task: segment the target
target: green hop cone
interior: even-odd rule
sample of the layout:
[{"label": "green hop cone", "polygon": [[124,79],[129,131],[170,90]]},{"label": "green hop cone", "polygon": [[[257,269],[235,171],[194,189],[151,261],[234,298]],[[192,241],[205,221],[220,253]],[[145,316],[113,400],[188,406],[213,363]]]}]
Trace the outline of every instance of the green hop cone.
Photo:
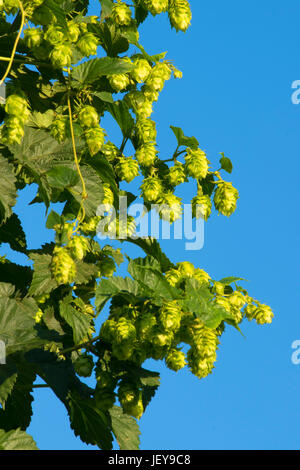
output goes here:
[{"label": "green hop cone", "polygon": [[181,272],[177,269],[172,268],[166,272],[165,276],[169,284],[174,287],[178,285],[182,280],[183,279],[182,276]]},{"label": "green hop cone", "polygon": [[100,217],[96,216],[94,217],[93,217],[87,222],[82,223],[80,226],[80,231],[85,234],[88,235],[95,233],[100,220]]},{"label": "green hop cone", "polygon": [[89,240],[86,238],[82,236],[75,236],[68,242],[67,247],[74,258],[78,260],[82,260],[83,259],[90,248]]},{"label": "green hop cone", "polygon": [[50,60],[54,67],[59,68],[69,67],[71,65],[72,55],[72,50],[70,45],[66,44],[58,44],[58,45],[54,47],[51,51],[49,55]]},{"label": "green hop cone", "polygon": [[120,92],[126,89],[130,83],[130,80],[128,75],[126,74],[111,74],[113,75],[108,75],[108,78],[110,85],[115,92]]},{"label": "green hop cone", "polygon": [[69,21],[68,24],[68,38],[72,43],[76,43],[78,40],[80,33],[80,29],[79,25],[73,22],[74,21]]},{"label": "green hop cone", "polygon": [[62,142],[66,139],[69,122],[67,117],[65,116],[57,116],[53,121],[50,127],[50,132],[53,137],[59,142],[61,143]]},{"label": "green hop cone", "polygon": [[24,123],[26,122],[30,114],[29,107],[27,100],[20,94],[15,93],[8,96],[6,100],[5,106],[5,110],[7,114],[11,115],[16,116]]},{"label": "green hop cone", "polygon": [[130,383],[131,382],[121,381],[118,391],[118,397],[121,405],[125,413],[129,414],[138,419],[143,415],[144,409],[142,399],[142,394],[138,387],[134,384]]},{"label": "green hop cone", "polygon": [[194,280],[195,278],[201,286],[206,285],[208,285],[210,282],[211,278],[208,273],[203,270],[199,268],[197,268],[194,273],[193,276]]},{"label": "green hop cone", "polygon": [[112,391],[103,389],[99,389],[96,385],[95,396],[94,394],[96,405],[99,409],[106,411],[113,407],[116,399],[116,395]]},{"label": "green hop cone", "polygon": [[101,150],[103,154],[104,154],[108,161],[112,163],[120,156],[120,152],[117,146],[111,142],[109,140],[102,148]]},{"label": "green hop cone", "polygon": [[93,357],[91,355],[85,354],[80,356],[76,359],[76,360],[74,364],[74,369],[76,373],[77,374],[82,377],[90,377],[93,371],[94,365]]},{"label": "green hop cone", "polygon": [[152,114],[153,110],[153,108],[152,103],[147,100],[144,94],[140,91],[132,91],[134,92],[130,92],[126,97],[127,102],[128,101],[130,107],[131,107],[138,118],[146,119],[147,118]]},{"label": "green hop cone", "polygon": [[45,1],[45,5],[42,4],[41,6],[34,10],[33,15],[30,20],[36,25],[41,25],[46,26],[50,24],[54,23],[57,21],[55,16],[52,10],[47,6]]},{"label": "green hop cone", "polygon": [[160,179],[156,177],[147,177],[149,178],[145,178],[141,186],[142,195],[145,201],[148,202],[153,202],[157,201],[161,194],[163,189],[162,186]]},{"label": "green hop cone", "polygon": [[193,217],[197,218],[202,218],[206,221],[207,221],[211,214],[212,209],[212,205],[210,197],[207,195],[196,195],[192,200],[192,213]]},{"label": "green hop cone", "polygon": [[171,301],[165,303],[160,310],[159,318],[160,322],[166,331],[170,331],[174,332],[178,330],[180,327],[182,312],[180,307],[177,302],[178,301]]},{"label": "green hop cone", "polygon": [[168,368],[176,372],[185,367],[186,363],[186,358],[184,352],[181,351],[177,349],[171,349],[167,354],[165,358],[165,361]]},{"label": "green hop cone", "polygon": [[135,340],[136,336],[136,330],[134,324],[130,321],[124,317],[121,317],[117,323],[116,325],[115,332],[115,336],[114,340],[116,343],[131,342],[131,343]]},{"label": "green hop cone", "polygon": [[51,271],[54,278],[58,284],[68,284],[73,282],[75,278],[76,274],[76,267],[75,263],[73,259],[68,252],[66,248],[60,247],[55,247],[52,260],[51,267]]},{"label": "green hop cone", "polygon": [[141,166],[148,167],[153,165],[157,157],[157,151],[155,146],[153,143],[149,142],[144,144],[137,149],[136,154],[136,158],[138,162]]},{"label": "green hop cone", "polygon": [[173,27],[178,31],[186,31],[190,25],[192,17],[191,9],[188,0],[170,0],[169,10],[168,10],[170,22],[171,26]]},{"label": "green hop cone", "polygon": [[212,371],[214,367],[214,360],[213,362],[211,358],[202,357],[202,356],[198,354],[199,353],[192,348],[188,351],[187,356],[188,364],[192,373],[197,377],[200,379],[203,378],[207,377]]},{"label": "green hop cone", "polygon": [[106,371],[100,370],[96,370],[97,389],[101,390],[106,389],[114,390],[116,383],[117,382],[113,379],[112,374]]},{"label": "green hop cone", "polygon": [[154,89],[146,85],[143,85],[141,89],[146,99],[151,103],[158,101],[159,95],[159,91],[157,91]]},{"label": "green hop cone", "polygon": [[165,82],[165,81],[170,79],[172,73],[170,68],[166,63],[162,62],[160,62],[155,65],[152,69],[146,82],[147,87],[151,88],[154,90],[159,92],[163,90]]},{"label": "green hop cone", "polygon": [[59,27],[54,25],[50,25],[45,34],[44,39],[53,46],[55,46],[63,43],[65,38],[63,29]]},{"label": "green hop cone", "polygon": [[33,49],[37,47],[42,43],[43,39],[43,32],[41,28],[29,28],[24,31],[24,40],[26,45],[29,49]]},{"label": "green hop cone", "polygon": [[117,324],[115,320],[111,319],[107,319],[102,325],[101,328],[100,335],[103,340],[107,342],[112,342],[115,336],[116,328]]},{"label": "green hop cone", "polygon": [[222,296],[224,295],[225,285],[223,283],[216,281],[213,286],[212,292],[216,294],[218,296]]},{"label": "green hop cone", "polygon": [[12,128],[4,126],[2,128],[2,132],[1,136],[2,138],[2,142],[7,145],[11,145],[20,144],[22,141],[24,134],[24,129],[20,127],[18,128]]},{"label": "green hop cone", "polygon": [[114,195],[110,188],[110,185],[107,183],[103,183],[102,187],[103,191],[103,197],[101,203],[106,205],[111,206],[114,204]]},{"label": "green hop cone", "polygon": [[81,127],[86,128],[95,128],[98,126],[99,122],[99,116],[97,110],[92,106],[84,106],[80,111],[78,115],[78,120]]},{"label": "green hop cone", "polygon": [[180,162],[176,162],[173,167],[172,166],[169,170],[168,179],[170,183],[172,186],[176,186],[185,182],[186,180],[184,165]]},{"label": "green hop cone", "polygon": [[131,157],[129,157],[121,156],[115,168],[115,170],[118,176],[122,181],[127,181],[125,182],[129,183],[134,180],[133,179],[139,175],[139,171],[138,162]]},{"label": "green hop cone", "polygon": [[192,177],[196,179],[202,179],[207,176],[209,167],[209,163],[204,152],[200,149],[194,150],[187,147],[187,153],[185,157],[185,166],[187,174]]},{"label": "green hop cone", "polygon": [[139,318],[137,320],[136,324],[137,336],[140,340],[144,341],[151,338],[152,333],[154,328],[157,323],[156,318],[156,316],[151,313],[147,312],[144,314]]},{"label": "green hop cone", "polygon": [[169,2],[168,0],[142,0],[143,6],[150,11],[150,12],[153,16],[167,11]]},{"label": "green hop cone", "polygon": [[251,320],[255,319],[257,323],[261,325],[273,323],[272,322],[274,315],[274,314],[272,310],[268,305],[262,304],[257,302],[258,305],[256,306],[252,304],[246,306],[245,313],[248,319]]},{"label": "green hop cone", "polygon": [[193,264],[185,261],[186,262],[181,262],[177,264],[177,268],[179,271],[182,278],[190,278],[194,277],[195,272],[195,268]]},{"label": "green hop cone", "polygon": [[140,143],[153,142],[155,142],[157,134],[155,122],[150,119],[143,119],[139,118],[137,121],[136,126],[136,132],[138,139]]},{"label": "green hop cone", "polygon": [[118,2],[114,4],[112,10],[111,15],[112,21],[118,25],[124,26],[128,26],[131,22],[131,11],[129,7],[124,3],[119,0],[118,1]]},{"label": "green hop cone", "polygon": [[135,59],[134,60],[134,68],[131,72],[130,74],[133,79],[138,83],[144,83],[147,79],[152,69],[149,63],[146,59],[139,57]]},{"label": "green hop cone", "polygon": [[97,55],[98,40],[97,39],[92,33],[86,32],[81,36],[76,44],[77,47],[84,56]]},{"label": "green hop cone", "polygon": [[92,128],[85,130],[84,134],[89,151],[92,156],[99,152],[102,148],[104,143],[105,137],[105,130],[100,127],[94,127],[96,128]]},{"label": "green hop cone", "polygon": [[214,200],[215,207],[219,212],[225,216],[230,216],[236,209],[237,203],[238,197],[239,199],[239,194],[237,189],[233,187],[231,183],[226,182],[221,182],[219,183],[215,193]]},{"label": "green hop cone", "polygon": [[177,220],[181,218],[182,212],[182,208],[181,199],[170,192],[164,194],[156,201],[158,206],[156,209],[159,213],[161,218],[172,223]]}]

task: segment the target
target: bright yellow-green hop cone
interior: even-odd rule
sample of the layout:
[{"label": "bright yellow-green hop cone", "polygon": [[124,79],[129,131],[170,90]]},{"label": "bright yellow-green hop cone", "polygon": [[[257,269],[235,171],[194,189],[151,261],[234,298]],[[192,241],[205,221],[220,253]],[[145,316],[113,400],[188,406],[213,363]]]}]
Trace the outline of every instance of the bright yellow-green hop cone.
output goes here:
[{"label": "bright yellow-green hop cone", "polygon": [[108,79],[111,87],[112,87],[115,92],[120,92],[126,89],[130,83],[130,79],[128,75],[126,74],[115,74],[111,75],[108,75]]},{"label": "bright yellow-green hop cone", "polygon": [[49,57],[54,67],[59,68],[67,67],[71,65],[72,55],[72,50],[70,45],[66,44],[59,44],[53,48],[50,53]]},{"label": "bright yellow-green hop cone", "polygon": [[[245,311],[246,315],[249,320],[255,319],[258,324],[262,325],[272,323],[272,320],[274,316],[272,309],[267,305],[259,303],[258,302],[258,306],[256,307],[251,304],[246,307]],[[249,307],[255,307],[255,308],[250,309]]]},{"label": "bright yellow-green hop cone", "polygon": [[131,77],[137,82],[140,83],[144,83],[147,79],[152,69],[149,63],[146,59],[139,57],[134,59],[134,68],[130,73]]},{"label": "bright yellow-green hop cone", "polygon": [[87,32],[80,36],[80,37],[77,43],[76,44],[77,47],[84,56],[96,55],[97,53],[98,42],[97,38],[91,33]]},{"label": "bright yellow-green hop cone", "polygon": [[48,42],[53,46],[55,46],[63,43],[64,41],[64,33],[63,29],[59,27],[54,25],[50,25],[48,29],[45,34],[44,39]]},{"label": "bright yellow-green hop cone", "polygon": [[74,21],[69,21],[68,24],[68,36],[69,40],[73,43],[76,43],[78,40],[80,33],[80,28],[78,24],[73,22]]},{"label": "bright yellow-green hop cone", "polygon": [[132,342],[135,340],[136,336],[136,330],[134,324],[130,321],[124,317],[121,317],[117,323],[116,325],[114,342],[118,343],[127,342]]},{"label": "bright yellow-green hop cone", "polygon": [[75,236],[68,242],[67,247],[70,251],[70,252],[75,259],[82,260],[85,256],[88,251],[89,251],[90,247],[88,239],[82,236]]},{"label": "bright yellow-green hop cone", "polygon": [[192,213],[193,217],[198,218],[202,218],[206,221],[207,221],[211,214],[212,208],[212,203],[210,197],[207,195],[201,195],[203,196],[197,195],[199,196],[195,196],[192,200]]},{"label": "bright yellow-green hop cone", "polygon": [[185,182],[186,178],[184,166],[181,162],[176,162],[173,167],[172,166],[169,170],[168,179],[170,183],[172,186],[176,186]]},{"label": "bright yellow-green hop cone", "polygon": [[181,218],[182,212],[182,208],[181,199],[170,192],[161,195],[157,202],[158,207],[155,208],[158,210],[161,218],[172,223],[177,220]]},{"label": "bright yellow-green hop cone", "polygon": [[43,40],[43,32],[41,28],[29,28],[24,31],[24,40],[26,45],[30,50],[39,46]]},{"label": "bright yellow-green hop cone", "polygon": [[120,152],[117,146],[111,142],[109,140],[102,148],[101,150],[103,154],[104,154],[108,161],[112,163],[120,156]]},{"label": "bright yellow-green hop cone", "polygon": [[187,147],[187,153],[185,157],[185,166],[187,174],[192,177],[196,179],[202,179],[206,177],[208,172],[209,167],[209,163],[204,152],[200,149],[194,150]]},{"label": "bright yellow-green hop cone", "polygon": [[207,377],[212,371],[214,367],[214,361],[211,360],[211,358],[203,358],[201,355],[197,354],[199,353],[192,348],[188,351],[187,356],[188,364],[192,373],[200,379],[203,378]]},{"label": "bright yellow-green hop cone", "polygon": [[160,322],[166,331],[170,331],[174,332],[178,330],[180,328],[180,324],[182,316],[182,312],[180,307],[176,301],[169,301],[171,302],[166,302],[160,310],[159,317]]},{"label": "bright yellow-green hop cone", "polygon": [[185,32],[190,25],[192,17],[191,9],[188,0],[170,0],[169,8],[168,12],[171,25],[173,27],[178,31],[183,31]]},{"label": "bright yellow-green hop cone", "polygon": [[183,278],[181,272],[177,269],[172,268],[166,272],[165,276],[170,285],[174,286],[174,287],[178,285],[182,280]]},{"label": "bright yellow-green hop cone", "polygon": [[50,127],[50,132],[51,134],[57,141],[61,143],[62,142],[66,139],[68,126],[69,126],[68,119],[66,116],[57,116],[53,121]]},{"label": "bright yellow-green hop cone", "polygon": [[66,248],[61,247],[57,247],[54,249],[53,256],[51,266],[51,271],[54,278],[58,284],[68,284],[73,282],[75,278],[76,274],[76,267],[75,263],[73,259],[68,252]]},{"label": "bright yellow-green hop cone", "polygon": [[225,285],[223,283],[216,281],[215,280],[213,287],[212,292],[216,294],[218,296],[222,296],[224,295]]},{"label": "bright yellow-green hop cone", "polygon": [[93,217],[87,222],[82,223],[80,226],[80,231],[85,234],[88,235],[89,235],[96,232],[97,228],[98,225],[100,221],[100,217],[96,216],[94,217]]},{"label": "bright yellow-green hop cone", "polygon": [[41,321],[43,317],[43,311],[40,309],[39,309],[36,314],[35,317],[35,322],[37,323],[41,323]]},{"label": "bright yellow-green hop cone", "polygon": [[102,148],[104,143],[105,137],[105,130],[100,127],[96,127],[94,128],[90,128],[85,131],[84,134],[89,151],[92,156],[99,152]]},{"label": "bright yellow-green hop cone", "polygon": [[145,340],[150,338],[152,334],[153,330],[153,329],[157,323],[156,316],[151,313],[147,312],[142,315],[142,316],[138,318],[135,327],[136,325],[137,335],[138,339],[145,341]]},{"label": "bright yellow-green hop cone", "polygon": [[233,184],[226,182],[219,183],[214,196],[214,201],[215,207],[219,212],[225,216],[229,216],[236,210],[237,202],[239,195],[238,190],[231,185]]},{"label": "bright yellow-green hop cone", "polygon": [[106,205],[111,206],[114,204],[114,195],[110,188],[110,185],[106,183],[103,183],[102,187],[103,191],[103,197],[101,203]]},{"label": "bright yellow-green hop cone", "polygon": [[195,270],[195,268],[193,264],[189,262],[181,262],[177,264],[177,268],[179,271],[182,277],[186,277],[190,278],[194,276]]},{"label": "bright yellow-green hop cone", "polygon": [[166,63],[160,62],[155,65],[152,70],[146,82],[147,87],[151,88],[154,90],[159,92],[162,91],[165,83],[165,81],[170,79],[172,73],[170,68]]},{"label": "bright yellow-green hop cone", "polygon": [[194,273],[192,277],[198,281],[200,285],[206,285],[210,283],[211,278],[208,273],[203,270],[199,268],[196,268]]},{"label": "bright yellow-green hop cone", "polygon": [[166,364],[168,368],[176,372],[185,367],[186,363],[186,358],[184,352],[181,351],[177,349],[171,349],[168,353],[165,359]]},{"label": "bright yellow-green hop cone", "polygon": [[144,411],[142,399],[142,394],[138,387],[134,384],[125,381],[120,384],[118,391],[118,397],[121,405],[125,413],[129,414],[135,417],[135,418],[140,419]]},{"label": "bright yellow-green hop cone", "polygon": [[148,167],[153,165],[157,157],[157,151],[155,146],[153,143],[149,142],[144,144],[137,149],[136,154],[136,158],[139,164],[142,166]]},{"label": "bright yellow-green hop cone", "polygon": [[21,120],[24,122],[27,120],[30,114],[29,107],[27,100],[20,94],[12,94],[7,97],[5,105],[5,110],[7,114],[11,115],[16,116]]},{"label": "bright yellow-green hop cone", "polygon": [[142,0],[142,2],[145,8],[149,10],[152,15],[156,15],[167,11],[169,2],[168,0]]},{"label": "bright yellow-green hop cone", "polygon": [[93,128],[98,126],[99,122],[99,116],[97,110],[92,106],[84,106],[80,111],[78,116],[78,120],[80,124],[83,128]]},{"label": "bright yellow-green hop cone", "polygon": [[143,119],[149,118],[153,111],[153,106],[151,102],[147,100],[147,99],[144,94],[140,91],[133,91],[128,94],[126,98],[130,106],[138,117],[139,118],[145,118]]},{"label": "bright yellow-green hop cone", "polygon": [[124,26],[128,26],[131,22],[131,11],[129,7],[124,3],[122,1],[118,0],[118,2],[114,4],[112,9],[111,16],[113,22],[119,25]]},{"label": "bright yellow-green hop cone", "polygon": [[155,142],[157,134],[155,122],[150,119],[143,119],[139,118],[137,121],[136,126],[136,132],[138,139],[141,143],[151,142]]},{"label": "bright yellow-green hop cone", "polygon": [[120,178],[123,182],[123,180],[129,183],[136,177],[139,175],[139,171],[138,162],[131,157],[120,156],[118,163],[115,168],[115,170],[117,174]]}]

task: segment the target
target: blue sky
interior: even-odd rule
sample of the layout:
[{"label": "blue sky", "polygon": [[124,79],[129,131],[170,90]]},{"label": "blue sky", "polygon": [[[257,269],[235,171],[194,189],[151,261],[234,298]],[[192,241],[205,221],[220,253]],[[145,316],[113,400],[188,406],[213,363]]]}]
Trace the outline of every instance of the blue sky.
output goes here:
[{"label": "blue sky", "polygon": [[[249,2],[223,1],[203,2],[192,0],[193,22],[186,35],[170,29],[165,15],[150,19],[141,27],[140,40],[150,54],[168,50],[168,58],[183,71],[183,79],[169,81],[156,106],[153,117],[158,123],[158,139],[160,151],[167,155],[175,148],[175,141],[168,125],[182,126],[187,135],[195,135],[216,169],[220,151],[233,160],[234,172],[228,178],[241,191],[237,211],[230,219],[214,214],[205,227],[205,246],[200,252],[185,251],[183,241],[162,242],[162,247],[174,262],[187,260],[208,271],[214,279],[235,275],[248,279],[247,288],[252,296],[272,306],[275,316],[272,326],[262,326],[246,322],[241,326],[245,337],[229,327],[222,337],[216,368],[211,376],[200,381],[185,370],[176,374],[159,364],[150,363],[152,369],[161,371],[162,386],[140,422],[142,449],[298,449],[300,440],[299,422],[300,416],[299,394],[300,380],[300,366],[291,364],[292,342],[300,337],[298,264],[299,260],[298,239],[298,190],[300,139],[300,105],[291,104],[292,82],[300,78],[300,66],[298,54],[300,6],[296,1],[283,2],[266,0]],[[29,430],[41,449],[83,449],[87,447],[71,433],[65,409],[47,389],[35,391],[34,416]],[[27,232],[31,248],[52,237],[51,233],[39,227],[44,214],[41,206],[25,207],[32,195],[29,189],[19,201],[17,208]],[[114,127],[108,122],[111,140],[120,138]],[[185,194],[192,197],[194,188],[189,186]]]}]

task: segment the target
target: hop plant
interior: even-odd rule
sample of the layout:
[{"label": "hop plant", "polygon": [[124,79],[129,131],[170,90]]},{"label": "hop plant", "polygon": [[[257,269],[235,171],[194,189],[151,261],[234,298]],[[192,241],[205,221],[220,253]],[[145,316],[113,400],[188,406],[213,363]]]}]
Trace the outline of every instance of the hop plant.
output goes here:
[{"label": "hop plant", "polygon": [[136,330],[134,324],[124,317],[121,317],[117,323],[116,324],[114,341],[118,343],[128,342],[132,342],[131,343],[135,340],[136,336]]},{"label": "hop plant", "polygon": [[24,40],[26,45],[29,49],[33,49],[37,47],[42,43],[43,39],[43,32],[41,28],[29,28],[24,31]]},{"label": "hop plant", "polygon": [[155,142],[157,133],[156,128],[155,122],[150,119],[143,119],[139,118],[137,121],[136,126],[136,131],[138,139],[141,142],[139,143]]},{"label": "hop plant", "polygon": [[145,8],[149,10],[152,15],[156,15],[167,11],[169,2],[168,0],[142,0],[142,2]]},{"label": "hop plant", "polygon": [[112,277],[116,269],[116,267],[115,263],[113,259],[109,257],[105,257],[105,258],[101,260],[99,264],[100,270],[100,276],[103,277]]},{"label": "hop plant", "polygon": [[176,162],[173,167],[172,166],[169,170],[168,179],[170,183],[172,186],[176,186],[185,182],[186,180],[184,165],[180,162]]},{"label": "hop plant", "polygon": [[134,59],[134,68],[130,73],[132,78],[138,83],[144,83],[147,79],[152,69],[149,63],[146,59],[139,57]]},{"label": "hop plant", "polygon": [[131,11],[129,7],[124,3],[122,1],[118,0],[113,6],[111,14],[111,17],[114,23],[115,23],[122,26],[128,26],[131,22]]},{"label": "hop plant", "polygon": [[148,142],[139,147],[136,152],[136,158],[139,164],[142,166],[148,167],[153,165],[157,157],[157,152],[156,148],[154,144],[150,142]]},{"label": "hop plant", "polygon": [[139,318],[137,320],[136,324],[137,336],[140,340],[144,341],[151,338],[152,333],[154,328],[157,324],[156,316],[152,313],[151,312],[147,312],[144,314]]},{"label": "hop plant", "polygon": [[258,324],[262,325],[266,324],[271,323],[274,316],[272,309],[267,305],[263,304],[257,302],[258,305],[256,306],[252,304],[247,305],[246,310],[245,308],[245,313],[248,319],[251,320],[255,319]]},{"label": "hop plant", "polygon": [[108,410],[113,407],[113,406],[115,402],[116,398],[115,394],[111,391],[107,390],[99,390],[97,386],[96,388],[95,395],[95,400],[97,407],[105,411]]},{"label": "hop plant", "polygon": [[126,98],[129,103],[130,106],[138,117],[139,118],[149,118],[153,111],[153,107],[151,102],[147,100],[144,94],[140,91],[135,91],[129,93]]},{"label": "hop plant", "polygon": [[120,152],[117,146],[111,142],[109,140],[102,148],[101,150],[103,154],[104,154],[108,161],[112,163],[120,156]]},{"label": "hop plant", "polygon": [[20,144],[23,138],[24,134],[24,126],[21,120],[20,120],[16,117],[10,117],[5,120],[5,126],[2,127],[2,132],[1,134],[3,143],[7,144],[8,145]]},{"label": "hop plant", "polygon": [[92,106],[84,106],[80,111],[78,115],[78,120],[80,124],[83,128],[95,128],[98,126],[99,122],[99,116],[97,110]]},{"label": "hop plant", "polygon": [[186,262],[181,262],[177,264],[177,268],[182,278],[183,277],[187,278],[191,278],[194,276],[195,272],[195,268],[193,264],[185,261]]},{"label": "hop plant", "polygon": [[170,79],[172,73],[170,68],[166,63],[162,62],[155,64],[146,82],[146,85],[154,90],[159,92],[162,91],[163,87],[164,87],[165,81]]},{"label": "hop plant", "polygon": [[82,260],[90,249],[90,245],[88,239],[82,236],[75,236],[68,242],[67,247],[72,255],[75,259]]},{"label": "hop plant", "polygon": [[91,218],[89,218],[91,219],[87,222],[82,223],[80,226],[80,231],[85,234],[88,235],[89,235],[96,232],[100,219],[100,217],[96,216]]},{"label": "hop plant", "polygon": [[25,123],[30,114],[29,107],[27,100],[20,94],[18,94],[14,93],[14,94],[9,95],[6,100],[5,106],[5,110],[7,114],[14,116],[16,116]]},{"label": "hop plant", "polygon": [[217,210],[225,216],[230,216],[236,209],[237,201],[239,197],[239,194],[237,189],[233,187],[231,183],[225,182],[223,181],[219,183],[214,196],[214,202],[216,210]]},{"label": "hop plant", "polygon": [[106,183],[105,182],[102,186],[103,192],[102,204],[110,206],[112,206],[114,202],[114,195],[110,188],[110,185]]},{"label": "hop plant", "polygon": [[187,0],[170,0],[169,10],[168,10],[170,22],[171,26],[173,27],[178,31],[183,31],[185,32],[190,25],[192,17],[192,15],[189,3]]},{"label": "hop plant", "polygon": [[187,147],[187,153],[185,157],[185,166],[187,174],[192,177],[196,179],[202,179],[206,177],[208,172],[209,167],[209,163],[204,152],[200,149],[194,150]]},{"label": "hop plant", "polygon": [[169,192],[162,195],[157,201],[157,203],[159,206],[158,210],[163,220],[169,221],[172,223],[177,220],[181,217],[182,211],[181,198]]},{"label": "hop plant", "polygon": [[52,123],[50,127],[50,132],[51,134],[57,141],[61,143],[62,142],[66,139],[67,135],[68,123],[68,118],[65,116],[60,115],[55,118]]},{"label": "hop plant", "polygon": [[102,233],[113,239],[119,238],[124,239],[132,237],[136,229],[135,221],[132,216],[129,216],[125,219],[117,217],[104,226],[104,231],[102,228]]},{"label": "hop plant", "polygon": [[76,275],[76,267],[75,263],[73,259],[70,255],[67,249],[63,247],[55,247],[52,260],[51,267],[51,271],[54,278],[58,284],[68,284],[73,282]]},{"label": "hop plant", "polygon": [[144,411],[142,399],[142,394],[138,387],[134,384],[130,383],[131,382],[121,381],[118,391],[118,397],[121,405],[125,413],[129,414],[138,419],[140,419]]},{"label": "hop plant", "polygon": [[157,177],[147,177],[149,178],[145,178],[141,186],[142,194],[145,201],[149,202],[153,202],[157,201],[163,189],[162,187],[161,180]]},{"label": "hop plant", "polygon": [[141,89],[146,99],[151,103],[158,101],[159,95],[159,91],[156,90],[146,85],[143,85]]},{"label": "hop plant", "polygon": [[98,127],[90,128],[85,130],[84,134],[89,151],[92,156],[99,152],[102,148],[104,143],[105,137],[105,131],[99,125]]},{"label": "hop plant", "polygon": [[178,330],[180,327],[181,318],[182,314],[181,309],[177,302],[178,301],[169,301],[171,302],[166,302],[160,310],[159,317],[160,322],[163,326],[166,331],[170,330],[174,332]]},{"label": "hop plant", "polygon": [[94,367],[94,363],[93,358],[91,355],[85,354],[78,357],[74,364],[74,369],[77,374],[82,377],[90,377],[92,373]]},{"label": "hop plant", "polygon": [[79,25],[73,22],[74,21],[69,21],[68,24],[68,36],[69,40],[73,43],[75,43],[77,42],[80,35],[80,29]]},{"label": "hop plant", "polygon": [[130,83],[130,80],[128,75],[126,74],[111,74],[113,75],[108,75],[108,79],[111,87],[112,87],[115,92],[120,92],[126,89]]},{"label": "hop plant", "polygon": [[193,278],[197,280],[200,285],[206,285],[210,283],[211,278],[208,273],[203,270],[199,268],[198,268],[194,270]]},{"label": "hop plant", "polygon": [[131,157],[129,157],[121,156],[115,168],[115,170],[120,179],[125,181],[129,184],[133,179],[139,175],[139,173],[138,162]]},{"label": "hop plant", "polygon": [[182,276],[181,272],[177,269],[172,268],[166,272],[165,276],[170,285],[174,287],[178,285],[182,280],[183,279]]},{"label": "hop plant", "polygon": [[207,195],[196,195],[192,200],[192,213],[193,217],[198,218],[202,218],[206,221],[207,221],[211,214],[212,209],[212,205],[210,197]]},{"label": "hop plant", "polygon": [[84,56],[96,55],[97,53],[98,41],[96,37],[91,33],[87,32],[80,36],[80,37],[77,43],[76,44],[77,47]]},{"label": "hop plant", "polygon": [[176,372],[185,367],[186,363],[186,358],[184,352],[181,351],[177,349],[171,349],[167,354],[165,360],[167,367],[172,370]]},{"label": "hop plant", "polygon": [[67,67],[71,65],[72,55],[72,50],[70,45],[68,44],[57,44],[51,51],[49,57],[54,67],[59,68]]}]

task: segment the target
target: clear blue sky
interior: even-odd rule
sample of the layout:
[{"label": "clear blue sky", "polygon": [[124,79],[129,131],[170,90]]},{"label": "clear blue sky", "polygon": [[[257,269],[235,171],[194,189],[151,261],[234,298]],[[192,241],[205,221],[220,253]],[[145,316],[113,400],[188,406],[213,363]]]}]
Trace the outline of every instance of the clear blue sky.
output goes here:
[{"label": "clear blue sky", "polygon": [[[234,162],[234,172],[229,178],[240,191],[238,210],[230,219],[215,215],[206,223],[204,248],[198,252],[185,252],[183,241],[165,242],[161,245],[174,262],[188,260],[205,269],[216,279],[229,275],[238,275],[251,281],[246,285],[251,295],[272,306],[276,318],[271,326],[262,327],[246,322],[241,326],[246,339],[229,327],[223,336],[214,373],[206,379],[199,381],[186,370],[176,374],[155,363],[154,368],[162,372],[162,386],[140,423],[142,434],[141,449],[299,449],[300,437],[299,423],[300,417],[299,389],[300,385],[300,367],[291,363],[291,343],[300,337],[300,322],[298,302],[299,283],[298,266],[299,262],[298,235],[300,152],[300,107],[291,103],[292,81],[300,79],[299,42],[299,2],[271,0],[244,2],[218,0],[211,2],[192,0],[193,20],[191,29],[185,34],[169,30],[166,16],[151,18],[141,28],[141,42],[150,54],[168,50],[168,56],[184,73],[183,81],[169,81],[155,109],[154,118],[159,123],[159,147],[166,155],[174,148],[174,139],[169,128],[170,124],[183,127],[187,135],[195,135],[211,161],[216,165],[219,152],[225,152]],[[47,389],[35,391],[34,416],[29,430],[41,449],[80,449],[87,448],[72,434],[64,408]],[[38,206],[25,207],[24,200],[30,200],[29,190],[18,203],[17,209],[29,234],[29,247],[36,247],[52,234],[39,229],[44,210]],[[113,127],[109,138],[114,139]]]}]

